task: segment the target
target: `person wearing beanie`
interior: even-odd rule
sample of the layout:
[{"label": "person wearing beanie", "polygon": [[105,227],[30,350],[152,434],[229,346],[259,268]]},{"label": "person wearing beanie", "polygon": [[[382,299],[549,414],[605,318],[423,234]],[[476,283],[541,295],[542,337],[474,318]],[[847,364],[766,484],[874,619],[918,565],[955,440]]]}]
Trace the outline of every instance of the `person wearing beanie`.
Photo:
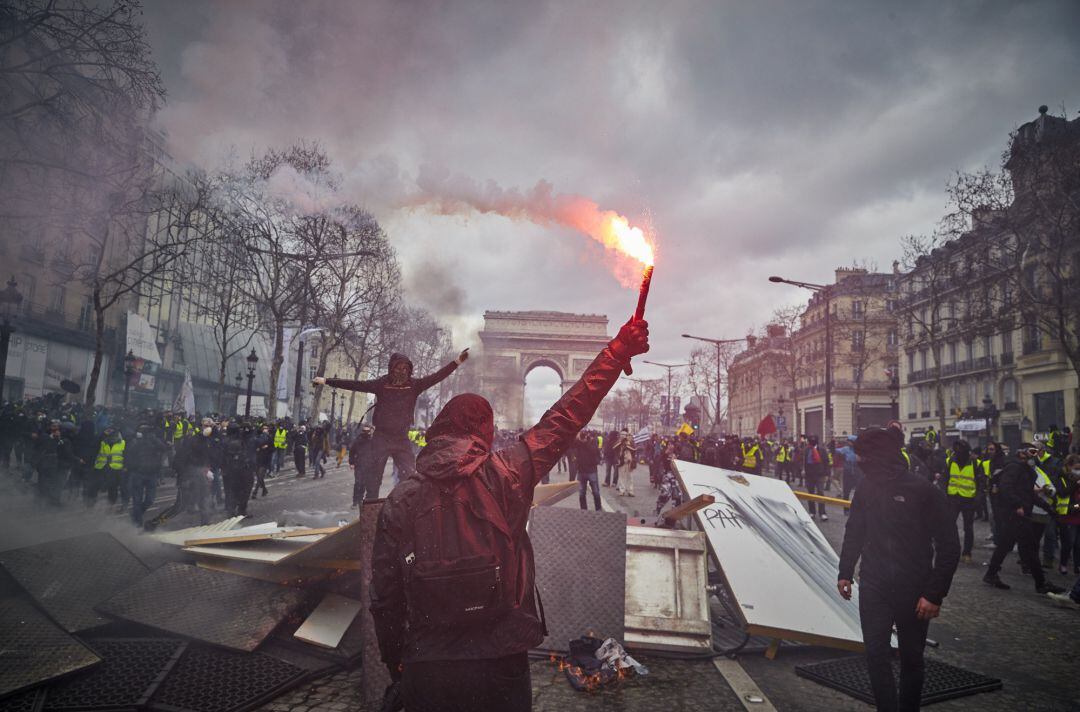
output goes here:
[{"label": "person wearing beanie", "polygon": [[[930,620],[938,616],[959,561],[960,549],[954,516],[942,491],[909,471],[901,451],[901,440],[887,428],[866,428],[859,433],[853,447],[864,477],[854,492],[840,556],[837,590],[844,599],[851,599],[855,567],[861,558],[859,609],[871,686],[879,710],[919,710],[924,674],[923,654]],[[900,668],[899,691],[893,677],[891,639],[894,624],[899,645]]]}]

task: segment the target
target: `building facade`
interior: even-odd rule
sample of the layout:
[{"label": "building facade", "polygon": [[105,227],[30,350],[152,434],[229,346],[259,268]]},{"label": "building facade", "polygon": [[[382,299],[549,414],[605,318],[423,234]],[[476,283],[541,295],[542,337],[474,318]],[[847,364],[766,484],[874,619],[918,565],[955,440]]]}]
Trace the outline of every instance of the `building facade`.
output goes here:
[{"label": "building facade", "polygon": [[779,435],[785,437],[792,435],[795,424],[792,382],[791,377],[793,356],[791,349],[791,340],[782,325],[769,324],[764,337],[746,336],[746,349],[735,356],[728,369],[728,421],[731,431],[741,437],[755,436],[759,424],[768,415],[773,416]]},{"label": "building facade", "polygon": [[[841,268],[836,270],[834,283],[814,293],[800,319],[800,326],[791,339],[794,358],[794,381],[793,408],[797,414],[798,432],[825,438],[857,432],[860,428],[885,424],[898,415],[895,377],[900,344],[897,319],[898,273],[871,273],[861,268]],[[832,433],[828,432],[825,415],[826,303],[832,335],[832,377],[831,381]]]}]

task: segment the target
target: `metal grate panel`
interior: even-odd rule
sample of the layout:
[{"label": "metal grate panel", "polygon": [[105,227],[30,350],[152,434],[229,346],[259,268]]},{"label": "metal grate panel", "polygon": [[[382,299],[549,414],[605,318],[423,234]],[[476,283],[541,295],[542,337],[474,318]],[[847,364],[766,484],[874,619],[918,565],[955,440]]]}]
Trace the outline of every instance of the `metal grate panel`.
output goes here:
[{"label": "metal grate panel", "polygon": [[7,596],[0,600],[0,697],[91,667],[101,662],[100,658],[91,650],[51,621],[24,596]]},{"label": "metal grate panel", "polygon": [[90,643],[104,659],[103,663],[91,672],[52,686],[49,691],[45,707],[46,712],[62,711],[121,710],[136,709],[145,704],[176,663],[188,643],[179,639],[136,638],[132,639],[96,639]]},{"label": "metal grate panel", "polygon": [[[922,704],[926,705],[969,695],[1001,689],[1003,681],[934,660],[925,659],[925,676],[922,694]],[[865,656],[853,656],[794,668],[797,675],[839,691],[868,703],[874,703]],[[893,659],[893,680],[898,679],[900,662]]]},{"label": "metal grate panel", "polygon": [[0,700],[0,712],[41,712],[47,694],[44,689],[38,688]]},{"label": "metal grate panel", "polygon": [[624,639],[626,545],[626,517],[621,513],[599,512],[557,507],[537,507],[531,514],[529,532],[535,554],[537,582],[544,608],[549,635],[539,646],[542,650],[567,651],[569,641],[589,633],[601,638],[613,637],[620,641]]},{"label": "metal grate panel", "polygon": [[262,653],[243,653],[200,645],[191,645],[170,674],[158,688],[150,701],[149,709],[164,712],[233,712],[252,709],[282,694],[306,679],[305,670]]},{"label": "metal grate panel", "polygon": [[145,576],[148,570],[133,554],[108,533],[98,533],[55,541],[0,553],[0,563],[47,612],[69,632],[78,632],[106,624],[108,619],[94,611],[94,606]]},{"label": "metal grate panel", "polygon": [[254,650],[305,598],[305,592],[276,584],[187,565],[171,563],[160,568],[99,606],[99,610],[113,616],[226,647],[249,651]]}]

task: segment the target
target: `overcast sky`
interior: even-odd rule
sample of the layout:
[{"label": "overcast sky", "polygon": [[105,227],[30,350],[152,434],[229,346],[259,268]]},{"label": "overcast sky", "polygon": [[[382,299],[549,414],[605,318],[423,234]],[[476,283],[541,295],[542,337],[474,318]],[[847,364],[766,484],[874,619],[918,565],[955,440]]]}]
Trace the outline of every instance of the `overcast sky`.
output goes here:
[{"label": "overcast sky", "polygon": [[[557,192],[582,195],[655,229],[659,254],[648,314],[656,360],[684,360],[690,346],[679,333],[738,338],[765,322],[775,307],[805,299],[795,288],[767,283],[768,274],[828,282],[835,267],[867,259],[889,270],[902,234],[930,232],[945,208],[944,186],[953,172],[997,163],[1011,129],[1036,117],[1040,103],[1076,116],[1080,102],[1080,2],[679,2],[583,2],[251,1],[146,0],[145,21],[170,97],[159,118],[177,158],[210,165],[234,145],[240,154],[305,138],[323,142],[350,187],[386,228],[401,257],[412,298],[454,325],[459,344],[473,339],[484,309],[540,309],[608,314],[613,331],[633,310],[636,294],[618,283],[595,243],[567,229],[478,214],[441,215],[397,207],[422,172],[447,173],[483,186],[527,190],[544,180]],[[636,375],[659,375],[659,369],[642,365]]]}]

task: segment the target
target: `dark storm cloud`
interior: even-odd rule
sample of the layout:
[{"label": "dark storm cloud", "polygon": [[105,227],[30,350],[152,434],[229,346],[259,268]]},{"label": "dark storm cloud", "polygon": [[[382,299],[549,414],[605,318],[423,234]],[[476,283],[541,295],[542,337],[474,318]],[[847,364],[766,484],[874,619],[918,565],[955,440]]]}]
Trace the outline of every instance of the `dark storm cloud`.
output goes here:
[{"label": "dark storm cloud", "polygon": [[[236,2],[182,5],[163,1],[147,4],[147,19],[171,93],[162,121],[178,158],[208,161],[233,144],[242,151],[306,137],[320,140],[333,153],[358,201],[373,209],[399,247],[410,285],[426,285],[425,300],[443,303],[442,313],[466,320],[490,308],[528,308],[607,313],[618,324],[632,308],[634,295],[618,285],[588,239],[558,227],[540,227],[492,215],[435,216],[421,209],[399,210],[424,165],[521,191],[548,180],[558,192],[580,194],[638,221],[648,212],[660,237],[660,258],[649,309],[658,358],[680,358],[686,350],[681,331],[738,337],[767,318],[774,307],[803,296],[764,281],[771,272],[809,280],[828,280],[834,267],[867,257],[888,269],[901,234],[929,230],[944,208],[944,185],[952,171],[995,162],[1014,126],[1033,118],[1040,103],[1077,109],[1080,57],[1080,5],[1074,2],[831,3],[601,2],[458,3],[384,2]],[[451,265],[456,282],[431,292],[431,265]]]}]

